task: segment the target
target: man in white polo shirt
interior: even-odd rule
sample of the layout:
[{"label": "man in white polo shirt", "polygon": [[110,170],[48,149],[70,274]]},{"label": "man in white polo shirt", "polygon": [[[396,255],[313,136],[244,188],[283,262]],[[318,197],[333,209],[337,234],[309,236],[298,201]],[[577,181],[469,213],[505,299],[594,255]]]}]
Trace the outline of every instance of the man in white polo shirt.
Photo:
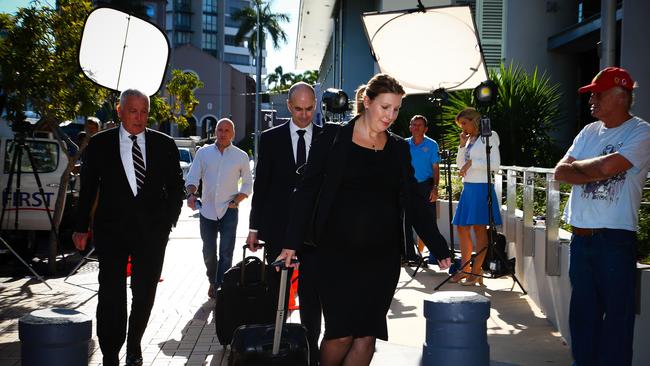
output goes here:
[{"label": "man in white polo shirt", "polygon": [[[203,243],[203,255],[206,268],[206,273],[210,284],[208,295],[212,299],[223,280],[225,271],[231,267],[238,220],[238,204],[250,195],[252,190],[252,179],[248,155],[243,151],[232,144],[235,134],[233,121],[225,118],[218,121],[215,128],[216,140],[214,144],[206,145],[198,150],[186,180],[186,188],[188,193],[187,204],[192,209],[200,209],[200,232]],[[201,207],[197,207],[197,191],[200,179],[202,182]],[[218,255],[217,252],[217,237],[221,236]],[[241,177],[243,185],[237,186]]]}]

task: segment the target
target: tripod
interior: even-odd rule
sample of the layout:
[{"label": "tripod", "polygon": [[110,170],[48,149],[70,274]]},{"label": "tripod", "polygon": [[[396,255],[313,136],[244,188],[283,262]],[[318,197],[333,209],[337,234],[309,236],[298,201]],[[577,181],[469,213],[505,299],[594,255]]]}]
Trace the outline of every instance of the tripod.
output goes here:
[{"label": "tripod", "polygon": [[[474,273],[462,271],[472,262],[472,259],[462,264],[458,272],[486,278],[498,278],[509,274],[519,286],[524,294],[528,294],[516,276],[514,268],[508,259],[504,257],[503,253],[496,249],[496,225],[494,219],[494,214],[492,209],[493,199],[492,182],[490,158],[491,147],[489,139],[492,134],[490,123],[490,119],[486,117],[481,118],[480,137],[485,143],[486,150],[487,192],[487,203],[489,228],[488,231],[488,241],[487,245],[476,253],[474,258],[478,257],[484,252],[490,249],[491,258],[496,258],[497,263],[501,263],[506,269],[505,273],[495,274],[497,267],[496,263],[494,267],[490,266],[491,271],[490,276],[473,274]],[[437,290],[451,279],[454,276],[451,274],[437,286],[433,290]]]},{"label": "tripod", "polygon": [[[58,242],[58,235],[52,214],[49,207],[48,200],[42,185],[30,147],[26,142],[26,132],[24,127],[19,126],[15,130],[14,149],[8,177],[7,185],[3,192],[3,208],[0,214],[0,227],[4,226],[4,220],[6,212],[10,210],[8,207],[10,197],[15,206],[14,230],[19,230],[19,217],[21,201],[21,181],[23,153],[26,153],[35,180],[37,184],[39,194],[51,225],[51,229]],[[4,239],[0,238],[2,242],[22,264],[30,270],[34,275],[38,279],[51,289],[52,289],[42,277],[7,243]],[[16,187],[15,192],[12,192],[12,188],[14,176],[16,177]]]}]

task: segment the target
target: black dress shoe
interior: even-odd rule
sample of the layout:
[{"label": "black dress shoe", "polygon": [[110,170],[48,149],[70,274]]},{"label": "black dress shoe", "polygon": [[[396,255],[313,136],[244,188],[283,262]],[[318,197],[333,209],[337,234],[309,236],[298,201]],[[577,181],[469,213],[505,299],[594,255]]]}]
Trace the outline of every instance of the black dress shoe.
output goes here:
[{"label": "black dress shoe", "polygon": [[131,355],[127,355],[126,360],[125,366],[142,366],[143,364],[143,359],[141,356]]}]

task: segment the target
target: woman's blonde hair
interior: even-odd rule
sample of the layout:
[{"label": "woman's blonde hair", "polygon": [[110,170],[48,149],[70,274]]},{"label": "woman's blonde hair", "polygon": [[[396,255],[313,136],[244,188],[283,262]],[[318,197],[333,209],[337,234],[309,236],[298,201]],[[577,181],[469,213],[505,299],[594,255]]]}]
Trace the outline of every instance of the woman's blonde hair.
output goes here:
[{"label": "woman's blonde hair", "polygon": [[462,110],[456,115],[455,119],[455,123],[459,126],[460,126],[459,120],[462,118],[466,118],[472,121],[476,128],[476,129],[480,131],[480,122],[481,114],[474,108],[470,107],[466,107],[466,108]]}]

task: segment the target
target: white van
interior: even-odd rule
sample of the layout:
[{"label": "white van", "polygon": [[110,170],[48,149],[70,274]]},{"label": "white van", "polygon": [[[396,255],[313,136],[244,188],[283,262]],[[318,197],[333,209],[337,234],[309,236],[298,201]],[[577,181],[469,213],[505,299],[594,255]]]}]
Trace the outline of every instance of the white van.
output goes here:
[{"label": "white van", "polygon": [[4,217],[0,227],[5,230],[51,230],[51,224],[47,215],[46,208],[48,206],[53,216],[58,191],[60,179],[67,166],[68,159],[56,140],[48,133],[40,133],[35,137],[25,137],[25,144],[29,149],[34,159],[35,167],[41,182],[44,193],[44,197],[40,192],[26,151],[23,150],[22,158],[20,164],[20,188],[18,192],[18,174],[14,170],[11,186],[7,187],[10,174],[10,169],[16,150],[15,134],[6,120],[0,118],[0,161],[3,165],[0,171],[0,190],[2,194],[1,206]]}]

